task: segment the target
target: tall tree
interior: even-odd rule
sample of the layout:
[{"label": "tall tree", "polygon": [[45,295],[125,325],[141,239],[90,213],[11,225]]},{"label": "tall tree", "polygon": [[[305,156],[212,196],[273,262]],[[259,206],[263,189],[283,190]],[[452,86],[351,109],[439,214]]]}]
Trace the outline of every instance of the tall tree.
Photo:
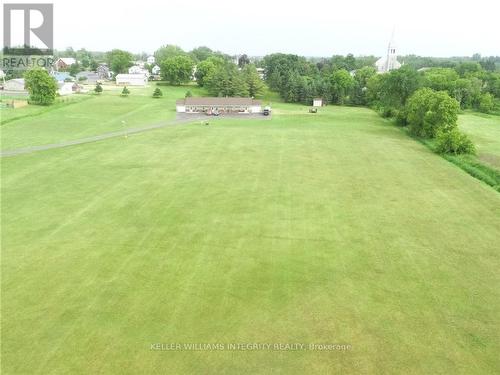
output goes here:
[{"label": "tall tree", "polygon": [[30,97],[30,102],[41,105],[48,105],[52,104],[55,100],[56,95],[58,87],[56,81],[48,74],[46,70],[39,68],[35,68],[27,71],[24,76],[26,89],[28,90]]},{"label": "tall tree", "polygon": [[154,56],[155,58],[157,63],[161,65],[161,63],[170,58],[178,56],[184,56],[188,54],[180,47],[175,45],[166,45],[159,48],[159,49],[155,51]]},{"label": "tall tree", "polygon": [[190,53],[194,61],[201,62],[206,60],[213,55],[213,51],[210,48],[203,46],[193,49]]},{"label": "tall tree", "polygon": [[220,57],[213,56],[197,64],[196,69],[195,75],[197,83],[200,87],[203,87],[205,83],[205,77],[213,73],[217,69],[224,66],[226,63],[226,61]]},{"label": "tall tree", "polygon": [[264,95],[265,86],[258,73],[254,64],[248,64],[243,68],[242,72],[243,76],[248,88],[248,92],[250,97],[258,98]]},{"label": "tall tree", "polygon": [[193,72],[194,64],[192,60],[189,56],[183,55],[179,55],[177,56],[168,58],[160,64],[162,78],[168,82],[173,85],[179,85],[191,81]]},{"label": "tall tree", "polygon": [[354,80],[346,69],[341,69],[336,71],[332,74],[331,81],[332,99],[334,103],[341,104],[343,105],[350,90],[354,84]]},{"label": "tall tree", "polygon": [[454,99],[449,96],[447,92],[443,91],[435,91],[429,88],[421,88],[414,93],[408,101],[407,108],[407,121],[411,132],[416,135],[428,138],[434,138],[438,133],[451,131],[457,127],[457,123],[459,108],[459,103]]},{"label": "tall tree", "polygon": [[244,55],[239,56],[238,61],[238,66],[239,68],[243,68],[246,65],[250,63],[250,61],[247,55],[246,54],[242,54]]},{"label": "tall tree", "polygon": [[132,54],[126,51],[116,49],[113,50],[106,53],[106,60],[111,70],[116,74],[122,73],[126,73],[128,69],[132,64],[132,60],[133,58]]}]

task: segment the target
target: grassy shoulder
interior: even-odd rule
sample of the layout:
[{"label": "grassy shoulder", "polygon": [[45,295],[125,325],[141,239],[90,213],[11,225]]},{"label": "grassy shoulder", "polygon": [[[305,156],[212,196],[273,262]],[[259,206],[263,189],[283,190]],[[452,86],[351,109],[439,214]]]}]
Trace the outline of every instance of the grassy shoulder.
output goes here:
[{"label": "grassy shoulder", "polygon": [[[445,159],[454,164],[472,176],[485,183],[500,193],[500,171],[483,162],[475,155],[461,155],[439,154]],[[435,141],[426,139],[418,138],[414,137],[419,141],[435,152],[436,148]]]}]

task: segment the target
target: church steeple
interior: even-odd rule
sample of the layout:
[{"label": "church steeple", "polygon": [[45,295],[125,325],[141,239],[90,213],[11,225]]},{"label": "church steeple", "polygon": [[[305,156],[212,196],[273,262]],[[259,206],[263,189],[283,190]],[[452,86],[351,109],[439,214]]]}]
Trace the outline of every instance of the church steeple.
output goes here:
[{"label": "church steeple", "polygon": [[401,66],[397,59],[397,49],[394,37],[395,32],[393,28],[390,41],[388,45],[386,57],[380,58],[375,64],[379,73],[383,73],[388,72],[392,70],[399,69]]}]

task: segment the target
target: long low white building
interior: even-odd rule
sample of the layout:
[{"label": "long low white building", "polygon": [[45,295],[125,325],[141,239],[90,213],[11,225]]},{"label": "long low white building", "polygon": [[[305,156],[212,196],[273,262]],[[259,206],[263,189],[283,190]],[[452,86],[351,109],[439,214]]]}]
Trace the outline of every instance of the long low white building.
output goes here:
[{"label": "long low white building", "polygon": [[211,113],[215,112],[220,113],[262,113],[262,105],[261,101],[250,98],[230,97],[190,97],[176,101],[176,110],[180,113]]},{"label": "long low white building", "polygon": [[116,77],[116,83],[117,85],[126,86],[146,86],[148,82],[148,78],[143,74],[118,74]]}]

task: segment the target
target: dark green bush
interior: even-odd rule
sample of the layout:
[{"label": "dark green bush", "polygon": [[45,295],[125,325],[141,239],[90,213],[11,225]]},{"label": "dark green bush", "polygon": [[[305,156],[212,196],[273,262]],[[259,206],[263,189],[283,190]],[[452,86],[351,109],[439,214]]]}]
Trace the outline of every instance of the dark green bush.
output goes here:
[{"label": "dark green bush", "polygon": [[154,98],[159,98],[163,96],[163,94],[160,88],[158,87],[154,90],[153,97]]},{"label": "dark green bush", "polygon": [[441,132],[437,134],[436,141],[436,152],[443,154],[452,154],[456,155],[463,154],[475,154],[475,147],[471,140],[463,133],[456,129],[452,129],[452,130]]}]

